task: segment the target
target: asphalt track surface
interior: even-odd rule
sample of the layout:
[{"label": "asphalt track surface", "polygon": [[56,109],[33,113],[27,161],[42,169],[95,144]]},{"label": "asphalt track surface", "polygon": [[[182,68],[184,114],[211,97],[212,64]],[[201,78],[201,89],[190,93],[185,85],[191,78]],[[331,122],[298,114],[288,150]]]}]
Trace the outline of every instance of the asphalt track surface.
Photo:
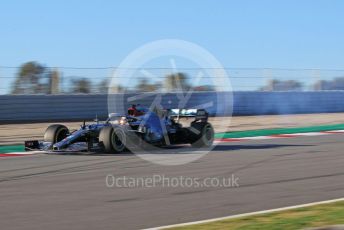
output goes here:
[{"label": "asphalt track surface", "polygon": [[[321,136],[260,140],[228,143],[217,146],[212,152],[195,162],[179,166],[163,166],[150,163],[130,154],[116,155],[51,155],[44,154],[16,157],[4,157],[0,159],[0,225],[2,229],[138,229],[218,217],[300,204],[344,197],[344,134],[332,134]],[[110,188],[106,186],[105,179],[107,174],[131,177],[151,177],[158,174],[171,178],[182,176],[202,178],[207,177],[230,177],[233,173],[238,179],[239,187],[224,188],[220,187],[156,187]]]}]

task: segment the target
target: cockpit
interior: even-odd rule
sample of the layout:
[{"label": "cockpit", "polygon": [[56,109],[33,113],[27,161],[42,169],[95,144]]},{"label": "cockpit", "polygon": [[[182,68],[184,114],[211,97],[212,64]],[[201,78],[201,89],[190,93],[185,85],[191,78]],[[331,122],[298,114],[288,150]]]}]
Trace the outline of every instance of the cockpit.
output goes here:
[{"label": "cockpit", "polygon": [[135,117],[145,115],[148,111],[149,110],[145,107],[138,105],[131,105],[133,106],[129,107],[127,112],[129,116],[133,116]]}]

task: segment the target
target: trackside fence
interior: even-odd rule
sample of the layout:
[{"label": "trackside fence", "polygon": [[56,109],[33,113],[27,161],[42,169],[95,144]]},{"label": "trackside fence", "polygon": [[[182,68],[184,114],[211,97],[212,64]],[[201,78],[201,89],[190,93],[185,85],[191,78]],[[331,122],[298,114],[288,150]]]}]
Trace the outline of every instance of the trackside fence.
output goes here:
[{"label": "trackside fence", "polygon": [[[152,93],[145,93],[144,96],[133,94],[111,94],[110,97],[106,94],[85,94],[63,95],[0,95],[0,123],[36,122],[47,121],[77,121],[85,119],[90,120],[97,116],[102,119],[106,118],[109,112],[116,112],[123,113],[130,104],[140,104],[150,106],[156,95]],[[228,116],[246,115],[290,114],[305,113],[321,113],[344,112],[344,91],[315,91],[293,92],[267,92],[241,91],[239,92],[194,92],[183,107],[188,108],[195,108],[204,107],[213,115]],[[176,108],[180,106],[178,94],[167,94],[162,95],[161,102],[161,106],[165,108]]]}]

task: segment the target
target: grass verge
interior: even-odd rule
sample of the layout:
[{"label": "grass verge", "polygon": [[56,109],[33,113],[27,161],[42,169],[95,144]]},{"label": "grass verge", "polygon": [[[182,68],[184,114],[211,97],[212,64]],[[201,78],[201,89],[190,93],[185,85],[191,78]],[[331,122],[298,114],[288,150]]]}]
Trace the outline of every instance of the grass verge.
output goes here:
[{"label": "grass verge", "polygon": [[0,153],[4,153],[17,152],[21,152],[25,151],[24,149],[24,145],[10,145],[8,146],[0,146]]},{"label": "grass verge", "polygon": [[203,224],[199,224],[181,227],[169,228],[175,230],[209,230],[220,229],[243,230],[265,229],[274,230],[286,229],[287,230],[301,229],[315,227],[320,227],[332,225],[340,225],[344,224],[344,201],[340,201],[333,203],[316,205],[307,207],[294,209],[266,214],[261,214],[238,218],[218,221]]},{"label": "grass verge", "polygon": [[332,125],[313,126],[303,127],[287,128],[265,129],[256,130],[240,131],[229,132],[223,133],[219,133],[215,134],[216,139],[217,138],[235,138],[248,137],[261,136],[265,136],[283,134],[292,134],[297,133],[316,132],[326,131],[339,130],[344,130],[344,124],[336,124]]}]

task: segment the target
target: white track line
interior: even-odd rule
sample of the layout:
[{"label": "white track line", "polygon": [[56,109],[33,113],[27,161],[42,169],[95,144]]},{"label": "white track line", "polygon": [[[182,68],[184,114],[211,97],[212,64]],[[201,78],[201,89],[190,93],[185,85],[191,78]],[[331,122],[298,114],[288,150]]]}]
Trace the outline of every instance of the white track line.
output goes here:
[{"label": "white track line", "polygon": [[6,154],[13,155],[11,154],[20,155],[31,155],[39,153],[42,153],[42,151],[30,151],[26,152],[12,152],[3,153],[1,154]]},{"label": "white track line", "polygon": [[187,226],[191,225],[208,223],[216,221],[227,220],[237,218],[245,217],[255,215],[265,214],[270,213],[289,210],[294,209],[307,207],[315,205],[326,204],[342,201],[344,201],[344,198],[338,198],[340,199],[335,199],[317,202],[315,202],[304,204],[279,208],[259,211],[241,214],[228,216],[217,218],[208,219],[199,221],[190,222],[171,225],[162,226],[158,227],[144,229],[147,230],[157,230],[170,228],[177,227]]},{"label": "white track line", "polygon": [[330,133],[344,133],[344,130],[330,130],[328,131],[324,131],[325,133],[329,132]]},{"label": "white track line", "polygon": [[237,138],[220,138],[219,140],[215,140],[216,143],[231,142],[241,141],[248,140],[260,140],[269,139],[286,138],[290,138],[304,136],[314,136],[327,135],[337,133],[344,133],[344,130],[335,130],[333,131],[313,132],[298,133],[286,134],[280,134],[264,136],[243,137]]},{"label": "white track line", "polygon": [[261,140],[268,139],[277,138],[279,137],[269,136],[255,136],[251,137],[247,137],[239,138],[237,139],[248,140]]},{"label": "white track line", "polygon": [[321,132],[307,132],[309,133],[305,132],[307,133],[296,133],[291,135],[300,136],[316,136],[325,135],[329,135],[329,133]]}]

